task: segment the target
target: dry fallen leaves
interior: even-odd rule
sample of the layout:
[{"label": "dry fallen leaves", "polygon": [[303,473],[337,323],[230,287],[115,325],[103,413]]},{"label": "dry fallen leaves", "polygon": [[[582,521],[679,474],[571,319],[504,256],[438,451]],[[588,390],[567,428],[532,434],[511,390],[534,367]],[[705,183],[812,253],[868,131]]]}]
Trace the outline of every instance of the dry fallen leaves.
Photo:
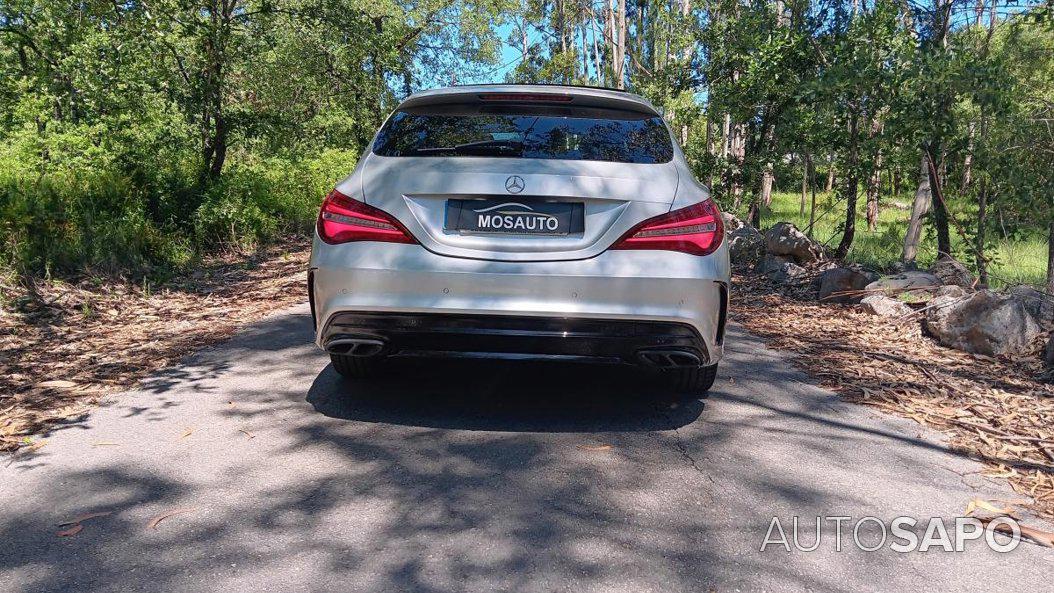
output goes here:
[{"label": "dry fallen leaves", "polygon": [[156,529],[161,522],[173,516],[192,512],[196,510],[195,508],[181,508],[177,509],[173,509],[162,513],[152,518],[147,525],[149,529]]},{"label": "dry fallen leaves", "polygon": [[197,274],[183,276],[145,291],[140,284],[123,281],[86,278],[79,282],[29,280],[19,286],[0,285],[4,309],[0,311],[0,451],[11,451],[31,445],[26,437],[43,432],[50,425],[82,418],[101,396],[129,388],[143,378],[191,352],[224,339],[241,326],[271,312],[307,300],[303,285],[308,252],[305,239],[295,239],[273,246],[250,258],[234,253],[207,261]]},{"label": "dry fallen leaves", "polygon": [[84,514],[72,520],[66,521],[58,524],[59,527],[70,526],[66,529],[55,533],[59,537],[70,537],[79,533],[84,529],[83,522],[87,521],[91,519],[110,515],[113,512],[107,511]]},{"label": "dry fallen leaves", "polygon": [[60,537],[69,537],[77,534],[83,530],[83,525],[78,523],[65,530],[59,531],[56,535]]},{"label": "dry fallen leaves", "polygon": [[71,520],[60,523],[57,526],[64,526],[78,524],[91,519],[101,517],[112,515],[112,511],[104,511],[102,512],[96,512],[83,515]]},{"label": "dry fallen leaves", "polygon": [[579,448],[586,451],[604,451],[609,450],[613,448],[613,446],[609,444],[602,444],[600,445],[580,445]]},{"label": "dry fallen leaves", "polygon": [[808,283],[790,287],[777,286],[755,275],[737,275],[733,284],[732,317],[752,332],[764,338],[770,347],[795,353],[793,363],[820,381],[821,386],[840,392],[845,399],[905,417],[947,435],[949,449],[985,463],[985,476],[1006,479],[1017,493],[1031,498],[1027,508],[1050,519],[1054,518],[1054,386],[1041,380],[1043,369],[1038,356],[999,358],[974,355],[943,347],[924,335],[917,320],[905,319],[889,320],[865,314],[857,306],[819,303]]},{"label": "dry fallen leaves", "polygon": [[[1054,533],[1052,533],[1034,528],[1018,523],[1017,527],[1021,537],[1043,547],[1054,547]],[[1014,532],[1010,524],[1003,522],[993,524],[994,530],[1001,533],[1012,536]],[[1004,516],[985,516],[978,519],[986,525]]]}]

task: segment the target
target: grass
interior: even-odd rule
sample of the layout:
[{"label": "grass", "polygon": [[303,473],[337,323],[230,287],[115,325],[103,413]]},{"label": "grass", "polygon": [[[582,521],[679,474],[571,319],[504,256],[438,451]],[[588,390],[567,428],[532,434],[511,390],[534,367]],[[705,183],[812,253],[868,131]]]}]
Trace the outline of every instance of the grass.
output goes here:
[{"label": "grass", "polygon": [[[860,202],[853,245],[846,259],[879,270],[888,270],[900,259],[904,234],[910,214],[911,195],[894,200],[887,197],[882,200],[876,231],[869,231],[864,214],[864,204]],[[990,284],[995,287],[1019,284],[1043,285],[1046,276],[1047,245],[1044,237],[1037,236],[1016,240],[999,240],[987,254],[991,259],[989,267]],[[842,236],[841,226],[844,218],[844,202],[835,202],[832,193],[817,193],[817,219],[811,232],[814,239],[831,247],[836,247]],[[779,221],[790,221],[804,231],[808,225],[808,203],[804,215],[800,214],[800,194],[793,192],[774,192],[771,208],[762,214],[762,227],[766,228]],[[932,227],[925,224],[918,260],[920,267],[927,267],[936,258],[936,240]],[[952,234],[953,249],[962,262],[973,268],[972,251],[953,227]],[[970,213],[959,213],[959,220],[968,220]],[[737,215],[745,215],[745,209]]]}]

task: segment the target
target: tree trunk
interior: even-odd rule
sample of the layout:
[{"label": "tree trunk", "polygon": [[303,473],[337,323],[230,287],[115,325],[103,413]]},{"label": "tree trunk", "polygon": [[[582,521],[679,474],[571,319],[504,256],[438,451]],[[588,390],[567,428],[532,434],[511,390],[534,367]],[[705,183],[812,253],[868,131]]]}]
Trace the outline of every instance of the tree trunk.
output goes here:
[{"label": "tree trunk", "polygon": [[603,67],[601,52],[598,45],[597,36],[597,24],[595,11],[591,5],[587,5],[590,15],[590,25],[592,42],[595,65],[596,72],[595,72],[598,85],[604,86],[606,77]]},{"label": "tree trunk", "polygon": [[730,148],[730,135],[731,127],[730,114],[725,113],[723,117],[722,132],[722,143],[721,158],[727,158]]},{"label": "tree trunk", "polygon": [[866,202],[866,216],[869,232],[875,232],[877,228],[877,221],[879,213],[879,195],[881,176],[882,154],[881,149],[877,149],[875,154],[867,185]]},{"label": "tree trunk", "polygon": [[972,181],[972,167],[975,137],[975,122],[970,122],[968,126],[968,140],[967,151],[963,163],[963,172],[961,190],[965,192],[969,187]]},{"label": "tree trunk", "polygon": [[731,190],[738,208],[744,194],[744,186],[743,182],[746,147],[746,127],[743,123],[732,126],[731,147],[731,155],[734,166],[731,172]]},{"label": "tree trunk", "polygon": [[613,15],[612,22],[613,34],[611,40],[612,46],[612,66],[615,83],[616,88],[625,89],[625,82],[624,78],[626,55],[626,37],[627,33],[626,16],[626,0],[618,0],[617,5],[617,12]]},{"label": "tree trunk", "polygon": [[943,196],[941,180],[932,152],[926,151],[926,158],[930,180],[934,224],[937,230],[938,248],[938,257],[951,254],[949,223],[948,214]]},{"label": "tree trunk", "polygon": [[835,169],[834,160],[830,158],[829,163],[828,175],[826,184],[825,191],[829,193],[833,190],[835,179]]},{"label": "tree trunk", "polygon": [[1048,226],[1048,257],[1046,281],[1046,292],[1049,294],[1054,294],[1054,220]]},{"label": "tree trunk", "polygon": [[813,236],[813,228],[815,223],[816,211],[816,184],[814,178],[811,184],[811,201],[809,219],[809,223],[805,234],[811,239]]},{"label": "tree trunk", "polygon": [[756,229],[760,230],[761,209],[759,200],[756,199],[751,201],[750,207],[748,211],[748,223]]},{"label": "tree trunk", "polygon": [[771,207],[772,199],[772,189],[774,178],[773,167],[772,163],[767,163],[764,168],[762,177],[761,196],[761,201],[765,208]]},{"label": "tree trunk", "polygon": [[807,151],[803,156],[803,162],[802,160],[803,170],[799,214],[800,217],[804,217],[808,190],[809,186],[809,180],[810,158]]},{"label": "tree trunk", "polygon": [[916,192],[907,230],[905,236],[901,261],[908,267],[913,267],[917,256],[918,246],[921,237],[922,219],[929,211],[932,202],[929,169],[926,155],[922,154],[920,161],[919,185]]},{"label": "tree trunk", "polygon": [[854,112],[850,118],[849,143],[849,157],[846,169],[845,189],[846,193],[846,216],[843,235],[834,255],[840,259],[845,257],[852,245],[855,235],[856,208],[858,188],[858,181],[857,176],[859,156],[858,152],[859,136],[859,115]]},{"label": "tree trunk", "polygon": [[977,230],[975,240],[975,261],[978,272],[978,281],[980,286],[988,286],[987,262],[984,255],[987,221],[987,180],[982,176],[979,189],[978,199]]}]

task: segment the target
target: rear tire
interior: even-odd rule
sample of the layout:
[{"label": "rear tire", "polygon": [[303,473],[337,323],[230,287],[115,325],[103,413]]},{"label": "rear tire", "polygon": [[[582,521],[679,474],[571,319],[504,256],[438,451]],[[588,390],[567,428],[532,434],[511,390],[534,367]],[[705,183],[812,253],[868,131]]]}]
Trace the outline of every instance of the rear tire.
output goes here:
[{"label": "rear tire", "polygon": [[669,378],[671,385],[681,395],[705,397],[716,380],[718,364],[713,365],[671,370],[665,371]]},{"label": "rear tire", "polygon": [[331,353],[330,356],[333,368],[341,375],[346,378],[355,379],[363,379],[372,376],[376,373],[379,361],[375,358],[371,357],[360,357]]}]

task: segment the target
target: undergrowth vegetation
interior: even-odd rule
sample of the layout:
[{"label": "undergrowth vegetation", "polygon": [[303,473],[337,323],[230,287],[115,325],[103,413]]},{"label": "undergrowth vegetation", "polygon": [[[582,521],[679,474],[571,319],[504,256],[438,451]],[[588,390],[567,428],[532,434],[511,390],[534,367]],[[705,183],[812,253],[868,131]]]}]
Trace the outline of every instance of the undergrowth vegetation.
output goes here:
[{"label": "undergrowth vegetation", "polygon": [[357,150],[331,150],[295,160],[281,157],[261,158],[246,154],[232,158],[220,179],[201,181],[191,167],[175,166],[151,177],[136,169],[120,171],[117,167],[82,166],[39,174],[0,166],[0,241],[0,264],[19,275],[44,276],[92,273],[158,277],[185,268],[207,253],[225,250],[249,251],[280,236],[297,233],[305,236],[311,227],[322,194],[355,166]]},{"label": "undergrowth vegetation", "polygon": [[[901,259],[905,230],[910,214],[911,194],[899,196],[887,196],[882,199],[875,231],[869,230],[864,212],[858,213],[856,234],[853,244],[846,257],[847,261],[859,263],[879,271],[890,271]],[[1007,234],[995,240],[988,253],[990,285],[996,287],[1024,284],[1043,285],[1047,269],[1047,239],[1038,233],[1020,234],[1014,236]],[[844,213],[842,205],[834,192],[817,192],[816,220],[810,231],[811,237],[829,247],[837,245],[841,239]],[[764,211],[764,219],[770,224],[779,221],[790,221],[804,231],[809,229],[810,194],[802,210],[800,193],[774,192],[771,207]],[[937,238],[931,230],[923,234],[918,265],[925,268],[935,260]],[[952,234],[953,251],[969,264],[970,245],[967,240],[957,234]],[[975,214],[967,212],[955,212],[964,218]]]}]

